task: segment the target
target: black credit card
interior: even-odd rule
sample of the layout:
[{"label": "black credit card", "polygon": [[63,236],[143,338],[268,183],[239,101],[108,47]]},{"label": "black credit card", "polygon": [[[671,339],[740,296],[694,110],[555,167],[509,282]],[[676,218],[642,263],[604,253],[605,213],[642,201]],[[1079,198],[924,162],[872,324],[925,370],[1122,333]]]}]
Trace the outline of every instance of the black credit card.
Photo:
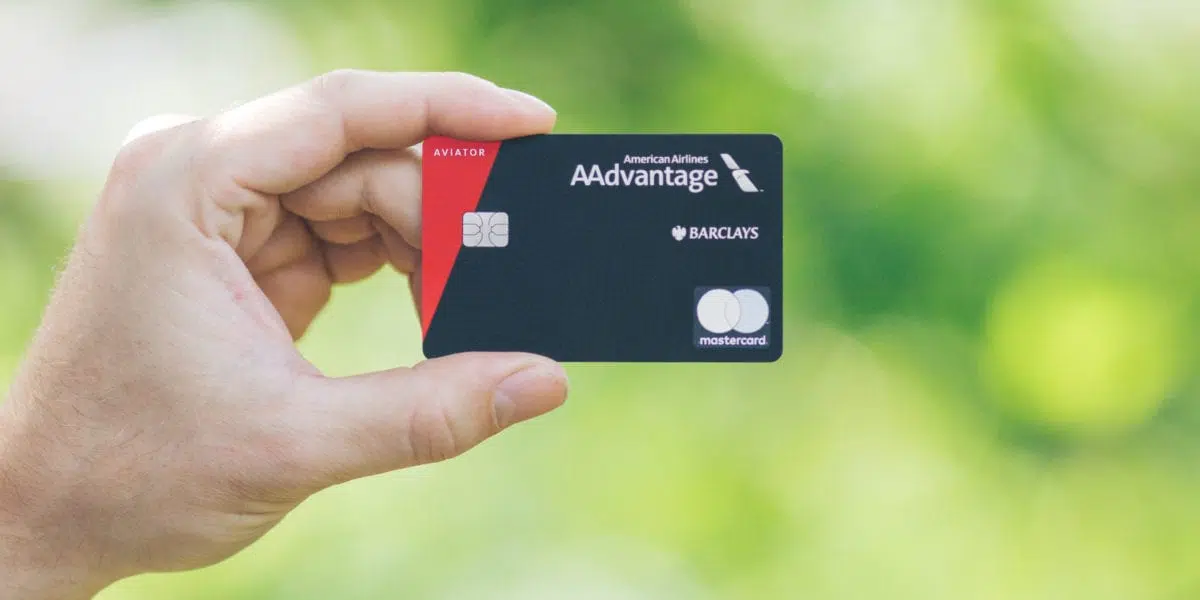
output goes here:
[{"label": "black credit card", "polygon": [[423,241],[419,299],[426,357],[469,351],[525,351],[569,362],[771,362],[781,357],[783,340],[782,237],[783,233],[782,146],[778,136],[763,134],[549,134],[496,142],[473,142],[433,136],[423,143]]}]

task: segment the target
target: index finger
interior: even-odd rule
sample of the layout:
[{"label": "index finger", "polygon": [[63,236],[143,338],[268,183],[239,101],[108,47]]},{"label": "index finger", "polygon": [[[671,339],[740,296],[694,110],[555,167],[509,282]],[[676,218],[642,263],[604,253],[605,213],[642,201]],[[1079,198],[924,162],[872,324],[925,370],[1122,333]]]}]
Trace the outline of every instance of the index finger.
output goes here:
[{"label": "index finger", "polygon": [[236,108],[211,120],[208,143],[217,167],[243,187],[265,194],[277,195],[292,191],[320,178],[352,153],[364,149],[397,149],[412,146],[431,134],[476,140],[498,140],[551,131],[557,116],[547,104],[529,95],[500,87],[483,79],[460,73],[388,73],[344,70],[332,72],[311,81]]}]

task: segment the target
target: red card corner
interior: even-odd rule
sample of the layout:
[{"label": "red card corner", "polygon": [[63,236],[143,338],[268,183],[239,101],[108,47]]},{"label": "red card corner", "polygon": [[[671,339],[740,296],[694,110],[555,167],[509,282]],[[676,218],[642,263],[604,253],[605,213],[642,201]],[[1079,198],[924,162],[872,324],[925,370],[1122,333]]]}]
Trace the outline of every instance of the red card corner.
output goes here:
[{"label": "red card corner", "polygon": [[462,215],[474,211],[478,205],[502,142],[473,142],[438,136],[427,138],[422,145],[422,269],[419,301],[423,336],[427,334],[462,244]]}]

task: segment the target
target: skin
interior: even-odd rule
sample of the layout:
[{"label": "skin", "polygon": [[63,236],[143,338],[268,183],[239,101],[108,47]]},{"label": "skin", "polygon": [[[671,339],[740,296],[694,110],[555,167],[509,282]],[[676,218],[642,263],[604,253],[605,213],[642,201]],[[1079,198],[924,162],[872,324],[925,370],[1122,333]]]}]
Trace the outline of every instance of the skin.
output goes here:
[{"label": "skin", "polygon": [[492,140],[550,131],[556,114],[540,100],[461,73],[382,73],[338,71],[204,120],[174,119],[142,127],[119,154],[93,213],[84,225],[6,402],[0,405],[0,598],[23,600],[88,598],[119,579],[142,573],[194,569],[221,561],[253,543],[307,497],[334,484],[455,456],[511,425],[547,412],[563,403],[568,385],[562,368],[547,358],[523,354],[463,354],[351,378],[328,378],[299,354],[293,345],[329,300],[332,285],[362,280],[388,264],[419,282],[421,236],[419,155],[410,148],[429,134]]}]

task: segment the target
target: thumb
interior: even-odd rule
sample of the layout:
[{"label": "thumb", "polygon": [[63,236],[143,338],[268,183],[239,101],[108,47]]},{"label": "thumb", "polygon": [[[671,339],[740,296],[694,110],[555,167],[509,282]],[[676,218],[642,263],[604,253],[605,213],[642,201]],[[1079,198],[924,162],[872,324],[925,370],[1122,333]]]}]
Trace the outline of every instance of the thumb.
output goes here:
[{"label": "thumb", "polygon": [[315,412],[311,427],[319,429],[309,439],[326,441],[317,445],[330,476],[339,482],[455,457],[505,428],[555,409],[564,402],[567,392],[567,376],[559,364],[537,355],[500,353],[466,353],[426,361],[414,367],[340,379],[321,379],[308,393]]}]

